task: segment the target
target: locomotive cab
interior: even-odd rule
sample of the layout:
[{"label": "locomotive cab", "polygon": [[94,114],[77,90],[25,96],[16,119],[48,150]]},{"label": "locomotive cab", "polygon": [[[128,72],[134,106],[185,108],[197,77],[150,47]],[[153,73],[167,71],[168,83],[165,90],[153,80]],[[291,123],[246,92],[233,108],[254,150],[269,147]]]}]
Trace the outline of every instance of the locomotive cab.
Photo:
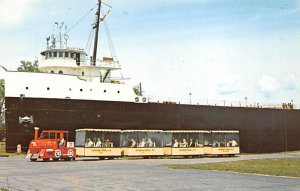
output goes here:
[{"label": "locomotive cab", "polygon": [[44,161],[48,161],[52,158],[55,162],[56,161],[60,159],[69,160],[75,159],[76,155],[76,151],[74,147],[74,142],[68,142],[68,131],[54,130],[48,130],[42,131],[42,132],[38,138],[38,133],[39,127],[34,127],[35,131],[34,140],[30,141],[28,153],[26,158],[28,158],[32,161],[36,161],[39,158],[43,159]]}]

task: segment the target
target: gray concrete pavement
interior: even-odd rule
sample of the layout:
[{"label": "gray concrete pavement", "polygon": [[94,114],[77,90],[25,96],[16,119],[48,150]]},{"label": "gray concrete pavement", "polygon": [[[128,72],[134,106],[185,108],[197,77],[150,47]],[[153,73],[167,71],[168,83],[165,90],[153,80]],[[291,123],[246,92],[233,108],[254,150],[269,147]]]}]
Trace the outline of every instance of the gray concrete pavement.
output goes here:
[{"label": "gray concrete pavement", "polygon": [[132,191],[139,190],[201,190],[212,191],[216,190],[229,191],[239,190],[251,191],[255,190],[270,191],[300,191],[300,179],[294,178],[279,177],[243,174],[213,171],[185,170],[178,170],[161,167],[160,164],[186,164],[216,162],[269,158],[278,158],[295,157],[300,158],[300,153],[290,153],[288,154],[243,155],[238,157],[226,158],[211,158],[189,159],[163,159],[111,160],[89,160],[78,159],[77,161],[67,162],[62,161],[56,162],[30,162],[23,156],[17,156],[6,158],[0,158],[0,187],[8,188],[11,190],[128,190]]}]

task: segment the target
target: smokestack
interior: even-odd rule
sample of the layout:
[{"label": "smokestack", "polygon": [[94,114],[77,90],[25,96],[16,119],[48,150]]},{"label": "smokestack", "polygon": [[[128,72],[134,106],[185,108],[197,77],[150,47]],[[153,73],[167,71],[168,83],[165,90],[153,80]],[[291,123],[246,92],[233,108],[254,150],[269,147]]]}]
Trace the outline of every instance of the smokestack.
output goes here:
[{"label": "smokestack", "polygon": [[34,139],[37,140],[38,138],[38,132],[39,128],[38,127],[34,127],[35,132]]}]

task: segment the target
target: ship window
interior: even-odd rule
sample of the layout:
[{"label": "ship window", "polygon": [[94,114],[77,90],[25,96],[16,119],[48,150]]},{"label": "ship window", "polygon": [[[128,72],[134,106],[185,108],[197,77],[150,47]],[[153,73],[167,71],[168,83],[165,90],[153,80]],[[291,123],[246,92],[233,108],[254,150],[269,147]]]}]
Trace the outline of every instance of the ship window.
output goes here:
[{"label": "ship window", "polygon": [[50,90],[49,86],[48,88],[47,86],[47,90]]},{"label": "ship window", "polygon": [[104,90],[104,93],[106,93],[106,90]]},{"label": "ship window", "polygon": [[59,74],[63,74],[63,71],[61,70],[60,69]]},{"label": "ship window", "polygon": [[52,52],[49,52],[49,57],[52,57]]},{"label": "ship window", "polygon": [[65,52],[65,57],[69,57],[69,52]]},{"label": "ship window", "polygon": [[63,57],[63,52],[59,52],[59,57]]},{"label": "ship window", "polygon": [[57,52],[53,52],[53,57],[57,57]]},{"label": "ship window", "polygon": [[24,88],[27,90],[30,88],[28,87]]},{"label": "ship window", "polygon": [[54,71],[52,69],[51,73],[54,74]]},{"label": "ship window", "polygon": [[49,58],[48,57],[48,53],[45,53],[45,59]]},{"label": "ship window", "polygon": [[84,70],[82,73],[82,76],[84,76]]},{"label": "ship window", "polygon": [[74,57],[74,53],[71,53],[70,56],[72,59]]}]

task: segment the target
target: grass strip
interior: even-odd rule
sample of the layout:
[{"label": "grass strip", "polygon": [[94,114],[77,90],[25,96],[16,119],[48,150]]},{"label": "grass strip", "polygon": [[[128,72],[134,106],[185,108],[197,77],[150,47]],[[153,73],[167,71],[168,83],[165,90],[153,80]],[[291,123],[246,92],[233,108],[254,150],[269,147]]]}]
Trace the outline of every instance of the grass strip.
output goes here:
[{"label": "grass strip", "polygon": [[300,158],[282,158],[278,159],[267,159],[249,160],[229,162],[214,163],[196,164],[179,164],[161,165],[163,166],[175,169],[187,169],[208,170],[213,170],[226,171],[242,173],[248,173],[268,175],[277,176],[281,176],[296,177],[300,178]]}]

